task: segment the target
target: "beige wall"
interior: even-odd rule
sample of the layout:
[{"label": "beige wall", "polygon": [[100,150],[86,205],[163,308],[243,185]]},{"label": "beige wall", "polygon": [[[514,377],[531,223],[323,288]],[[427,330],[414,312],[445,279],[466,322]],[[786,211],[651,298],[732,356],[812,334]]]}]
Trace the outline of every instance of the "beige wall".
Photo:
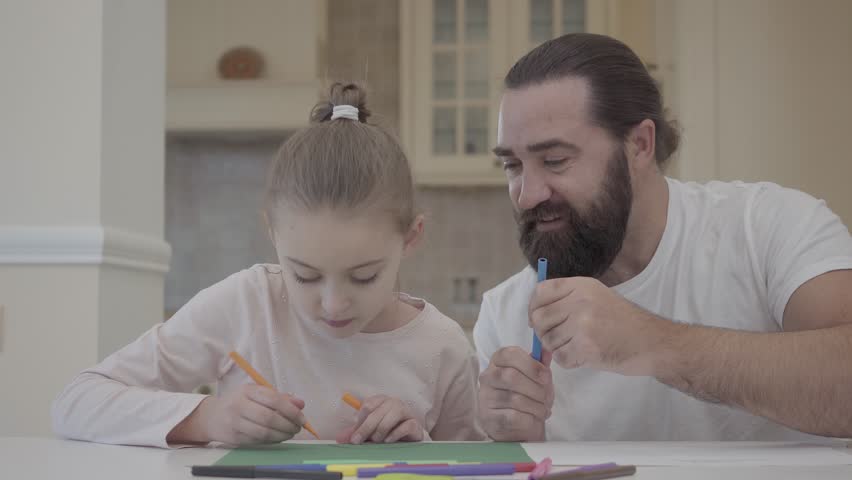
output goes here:
[{"label": "beige wall", "polygon": [[355,2],[347,0],[328,0],[328,38],[326,58],[327,64],[322,67],[327,74],[327,79],[333,81],[362,81],[368,86],[368,102],[379,123],[398,130],[399,120],[400,65],[399,0],[362,0]]},{"label": "beige wall", "polygon": [[0,198],[0,300],[5,316],[0,322],[0,435],[50,434],[49,403],[76,372],[92,364],[135,337],[162,317],[163,274],[168,265],[168,245],[163,242],[163,126],[165,1],[97,0],[70,2],[63,0],[13,0],[0,3],[0,55],[6,64],[0,87]]},{"label": "beige wall", "polygon": [[169,86],[184,87],[216,85],[223,86],[234,82],[219,78],[217,67],[219,57],[226,51],[236,46],[250,46],[259,50],[264,57],[265,65],[262,81],[268,84],[282,84],[290,82],[313,82],[317,77],[319,57],[314,43],[321,32],[323,1],[305,0],[171,0],[167,2],[169,46],[167,77]]},{"label": "beige wall", "polygon": [[685,129],[685,143],[680,165],[682,178],[703,180],[712,178],[772,181],[800,189],[827,200],[831,208],[842,217],[847,225],[852,225],[852,190],[848,186],[852,171],[848,144],[849,114],[852,109],[852,23],[852,3],[845,0],[800,1],[796,0],[695,0],[675,3],[679,77],[678,112]]},{"label": "beige wall", "polygon": [[[168,0],[168,44],[167,67],[168,98],[167,125],[171,131],[249,131],[266,130],[279,131],[301,127],[307,124],[310,109],[316,101],[322,61],[322,46],[325,41],[325,0]],[[231,48],[246,46],[258,50],[265,62],[260,78],[249,80],[229,80],[220,78],[217,65],[221,56]]]}]

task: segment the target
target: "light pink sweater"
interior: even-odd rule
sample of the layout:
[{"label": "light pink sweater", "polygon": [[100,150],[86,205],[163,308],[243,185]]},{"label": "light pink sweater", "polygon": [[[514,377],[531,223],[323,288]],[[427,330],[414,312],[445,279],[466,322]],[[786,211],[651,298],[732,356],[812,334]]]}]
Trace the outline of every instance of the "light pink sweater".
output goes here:
[{"label": "light pink sweater", "polygon": [[[458,324],[424,301],[401,294],[400,298],[422,311],[411,322],[393,331],[336,339],[318,334],[291,316],[283,299],[284,287],[279,265],[256,265],[200,292],[169,320],[153,327],[134,342],[106,358],[103,362],[79,374],[54,402],[52,413],[54,429],[60,436],[97,442],[168,447],[166,435],[198,406],[204,395],[189,393],[202,384],[216,384],[218,395],[252,381],[227,355],[235,349],[281,392],[290,392],[306,401],[304,414],[323,439],[334,439],[339,431],[352,424],[355,411],[339,399],[345,390],[362,399],[381,393],[406,401],[432,440],[480,440],[485,437],[477,424],[476,387],[478,368],[476,356]],[[304,429],[295,439],[313,439]]]}]

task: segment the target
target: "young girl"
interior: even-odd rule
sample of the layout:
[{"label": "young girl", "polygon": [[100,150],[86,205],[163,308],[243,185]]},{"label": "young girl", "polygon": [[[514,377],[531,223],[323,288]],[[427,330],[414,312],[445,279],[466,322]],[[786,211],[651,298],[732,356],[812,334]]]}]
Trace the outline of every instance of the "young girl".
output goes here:
[{"label": "young girl", "polygon": [[[66,437],[97,442],[160,446],[219,442],[234,445],[267,443],[314,438],[303,428],[307,420],[322,438],[347,443],[435,440],[477,440],[485,438],[476,424],[477,359],[459,326],[425,301],[394,291],[401,259],[409,253],[423,233],[423,218],[414,211],[412,178],[408,162],[398,143],[384,130],[366,122],[365,94],[357,85],[332,85],[329,102],[317,105],[312,113],[312,125],[290,137],[281,147],[269,175],[265,213],[280,265],[256,265],[200,292],[168,321],[155,326],[134,342],[77,376],[56,399],[51,412],[56,433]],[[228,355],[235,350],[276,388],[259,387]],[[364,401],[360,412],[340,400],[345,391]],[[216,397],[191,393],[197,386],[216,382]]]}]

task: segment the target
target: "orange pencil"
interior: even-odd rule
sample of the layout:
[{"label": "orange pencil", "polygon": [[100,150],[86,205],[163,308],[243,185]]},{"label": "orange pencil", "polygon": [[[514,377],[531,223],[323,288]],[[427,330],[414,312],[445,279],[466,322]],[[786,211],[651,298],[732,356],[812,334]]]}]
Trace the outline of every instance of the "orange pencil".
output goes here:
[{"label": "orange pencil", "polygon": [[[276,389],[264,378],[240,355],[233,350],[229,355],[239,367],[243,369],[257,384],[273,389]],[[306,422],[303,427],[310,432],[315,437],[319,439],[318,434],[308,422]]]},{"label": "orange pencil", "polygon": [[343,401],[355,409],[360,410],[362,406],[361,402],[356,398],[349,393],[345,392],[342,397]]}]

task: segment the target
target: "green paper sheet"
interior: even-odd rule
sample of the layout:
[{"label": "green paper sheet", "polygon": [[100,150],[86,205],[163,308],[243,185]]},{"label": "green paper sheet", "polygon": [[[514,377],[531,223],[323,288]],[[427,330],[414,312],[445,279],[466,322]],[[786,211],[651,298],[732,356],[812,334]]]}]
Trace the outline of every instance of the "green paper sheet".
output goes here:
[{"label": "green paper sheet", "polygon": [[[443,459],[440,463],[458,462],[511,463],[531,462],[532,460],[519,443],[502,443],[482,442],[460,443],[427,442],[421,443],[368,444],[359,445],[333,444],[285,443],[260,447],[241,448],[230,451],[219,460],[215,465],[260,465],[293,464],[326,462],[330,464],[365,463],[421,462]],[[351,460],[358,459],[358,463]]]}]

